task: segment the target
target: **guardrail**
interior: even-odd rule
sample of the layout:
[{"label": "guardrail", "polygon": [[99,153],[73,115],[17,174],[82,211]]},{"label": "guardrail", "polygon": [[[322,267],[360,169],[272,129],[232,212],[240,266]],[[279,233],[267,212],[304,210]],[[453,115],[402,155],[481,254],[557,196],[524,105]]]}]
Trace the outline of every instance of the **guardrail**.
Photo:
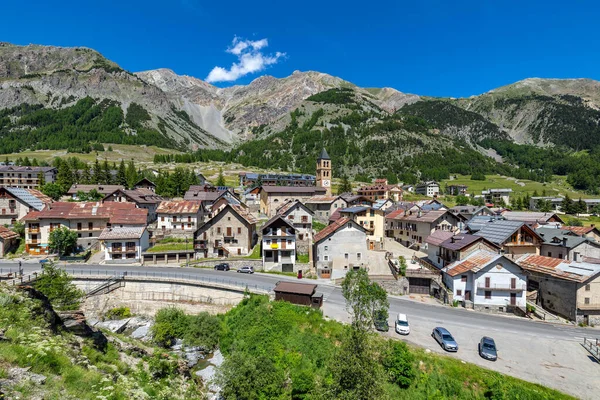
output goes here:
[{"label": "guardrail", "polygon": [[598,339],[591,339],[591,340],[584,337],[584,341],[583,341],[582,345],[596,360],[600,362],[600,349],[599,344],[600,346],[600,340]]},{"label": "guardrail", "polygon": [[[270,292],[273,290],[273,286],[268,286],[219,277],[206,277],[197,275],[177,273],[149,271],[127,271],[123,276],[124,281],[133,278],[152,278],[152,280],[159,280],[164,279],[165,281],[174,280],[187,281],[225,285],[237,287],[244,289],[252,289]],[[70,274],[75,277],[83,277],[87,276],[94,277],[113,277],[118,271],[86,269],[85,270],[65,269]]]}]

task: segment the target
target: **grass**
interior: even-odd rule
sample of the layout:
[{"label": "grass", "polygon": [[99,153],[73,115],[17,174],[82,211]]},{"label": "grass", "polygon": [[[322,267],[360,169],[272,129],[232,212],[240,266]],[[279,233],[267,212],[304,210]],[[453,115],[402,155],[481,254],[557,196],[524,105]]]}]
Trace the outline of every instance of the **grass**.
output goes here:
[{"label": "grass", "polygon": [[251,254],[245,258],[252,259],[262,259],[261,248],[260,250],[261,246],[260,243],[257,243],[253,249]]},{"label": "grass", "polygon": [[313,220],[312,224],[312,228],[317,232],[319,232],[324,229],[327,225],[315,220]]},{"label": "grass", "polygon": [[174,242],[176,243],[171,243],[157,244],[146,251],[151,252],[162,252],[166,251],[185,250],[192,250],[193,248],[193,244],[187,243],[182,243]]},{"label": "grass", "polygon": [[[527,194],[532,195],[535,190],[540,197],[545,190],[547,196],[555,196],[567,194],[574,199],[583,198],[589,198],[590,196],[575,190],[566,182],[566,177],[556,175],[551,182],[543,183],[527,180],[516,180],[513,178],[497,175],[486,175],[486,181],[471,180],[470,176],[462,175],[456,175],[456,179],[450,180],[443,180],[441,183],[441,190],[447,185],[455,185],[460,184],[469,186],[467,190],[469,194],[473,194],[480,195],[482,190],[493,188],[509,188],[513,190],[513,196],[517,196],[521,197]],[[517,182],[523,183],[524,186],[518,184]]]},{"label": "grass", "polygon": [[297,262],[300,263],[309,263],[309,255],[307,254],[298,254],[297,257]]},{"label": "grass", "polygon": [[21,255],[25,252],[25,246],[26,244],[24,239],[19,239],[19,246],[10,250],[6,253],[7,258],[13,258],[17,257]]}]

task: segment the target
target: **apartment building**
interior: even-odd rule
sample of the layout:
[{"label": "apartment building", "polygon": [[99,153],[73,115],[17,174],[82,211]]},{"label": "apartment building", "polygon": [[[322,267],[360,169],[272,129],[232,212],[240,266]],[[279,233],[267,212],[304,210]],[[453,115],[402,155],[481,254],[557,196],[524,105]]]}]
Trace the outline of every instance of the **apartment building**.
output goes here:
[{"label": "apartment building", "polygon": [[439,195],[440,193],[440,187],[438,182],[434,181],[428,181],[419,184],[415,186],[415,193],[417,194],[424,195],[430,197],[435,197]]},{"label": "apartment building", "polygon": [[161,201],[156,211],[157,217],[157,230],[165,232],[169,231],[194,232],[198,229],[199,222],[203,222],[203,208],[200,201],[184,201]]},{"label": "apartment building", "polygon": [[165,200],[162,196],[157,195],[152,189],[140,187],[132,190],[122,189],[118,189],[104,197],[103,202],[129,202],[134,204],[139,208],[146,209],[148,212],[148,217],[147,222],[151,223],[157,220],[157,209],[161,202]]},{"label": "apartment building", "polygon": [[447,210],[441,210],[423,211],[419,209],[418,211],[402,210],[397,210],[390,213],[385,217],[385,226],[386,236],[391,237],[407,247],[417,249],[424,247],[426,238],[437,230],[456,232],[460,229],[461,223],[460,218]]},{"label": "apartment building", "polygon": [[0,225],[12,225],[18,221],[31,211],[40,211],[45,208],[48,204],[52,203],[52,199],[37,190],[12,187],[0,187]]},{"label": "apartment building", "polygon": [[99,238],[101,245],[101,249],[104,253],[105,262],[108,264],[134,263],[138,263],[142,261],[142,252],[149,247],[149,234],[146,227],[140,226],[138,227],[125,227],[105,228],[100,235]]},{"label": "apartment building", "polygon": [[56,180],[57,170],[55,167],[16,166],[12,165],[0,165],[0,187],[16,187],[28,189],[38,189],[41,183],[51,183]]}]

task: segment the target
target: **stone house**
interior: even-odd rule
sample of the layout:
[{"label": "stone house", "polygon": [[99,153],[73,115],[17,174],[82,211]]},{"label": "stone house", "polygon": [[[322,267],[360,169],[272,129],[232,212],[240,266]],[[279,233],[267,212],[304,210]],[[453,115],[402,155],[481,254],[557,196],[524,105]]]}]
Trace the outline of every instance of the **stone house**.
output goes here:
[{"label": "stone house", "polygon": [[166,233],[171,231],[184,232],[195,232],[198,228],[199,224],[203,221],[203,208],[200,201],[190,201],[184,200],[182,201],[161,201],[156,211],[157,215],[157,229]]},{"label": "stone house", "polygon": [[138,263],[143,260],[142,252],[149,247],[149,234],[146,227],[140,226],[138,227],[123,227],[105,228],[100,235],[99,238],[101,245],[101,249],[104,253],[104,259],[107,264],[129,263]]},{"label": "stone house", "polygon": [[357,194],[365,197],[373,201],[384,199],[389,199],[393,201],[401,201],[403,192],[401,187],[397,185],[389,185],[387,179],[377,179],[373,185],[363,186],[357,189]]},{"label": "stone house", "polygon": [[457,216],[446,210],[418,211],[397,210],[388,214],[385,218],[385,228],[386,236],[393,238],[400,243],[409,248],[420,249],[426,245],[425,239],[437,230],[453,232],[459,232],[461,221]]},{"label": "stone house", "polygon": [[276,214],[276,210],[283,204],[290,200],[298,200],[303,203],[304,203],[313,196],[321,195],[325,195],[327,191],[326,189],[318,186],[312,187],[279,186],[263,186],[255,189],[256,190],[260,200],[260,213],[267,215],[268,218],[272,217]]},{"label": "stone house", "polygon": [[313,213],[309,208],[297,200],[289,201],[281,206],[277,211],[277,215],[279,215],[286,219],[294,228],[296,233],[296,249],[298,254],[309,254],[312,243],[313,229],[312,230]]},{"label": "stone house", "polygon": [[296,230],[289,220],[283,216],[278,214],[265,223],[261,229],[262,233],[262,239],[261,248],[263,264],[263,270],[268,271],[294,272],[296,259]]},{"label": "stone house", "polygon": [[17,246],[17,242],[19,238],[19,234],[3,226],[0,226],[0,257],[4,257],[5,253],[9,250]]},{"label": "stone house", "polygon": [[513,312],[517,307],[526,308],[527,276],[523,268],[510,259],[499,253],[486,250],[478,250],[467,255],[464,259],[458,260],[443,269],[443,280],[453,295],[453,299],[462,302],[465,307],[487,312]]},{"label": "stone house", "polygon": [[74,200],[80,200],[78,197],[78,193],[82,193],[87,194],[94,190],[101,195],[105,197],[112,193],[116,191],[126,189],[121,185],[113,185],[91,184],[73,184],[67,192],[67,195]]},{"label": "stone house", "polygon": [[194,240],[196,253],[199,258],[225,257],[246,256],[252,253],[253,248],[257,241],[256,224],[256,220],[253,216],[249,214],[245,208],[231,204],[227,204],[220,212],[199,228],[194,232]]},{"label": "stone house", "polygon": [[143,178],[137,182],[134,186],[134,189],[141,189],[150,190],[153,192],[155,192],[156,187],[155,183],[146,178]]},{"label": "stone house", "polygon": [[314,214],[314,218],[318,221],[322,223],[327,224],[331,215],[337,210],[342,208],[346,208],[348,204],[344,198],[340,196],[314,196],[305,201],[306,207],[310,209]]},{"label": "stone house", "polygon": [[536,255],[523,255],[515,261],[529,273],[528,291],[536,294],[536,304],[549,311],[575,322],[590,325],[600,325],[600,264],[564,260]]},{"label": "stone house", "polygon": [[35,189],[28,189],[13,187],[0,187],[0,225],[13,225],[31,211],[40,211],[45,208],[48,204],[52,203],[52,199]]},{"label": "stone house", "polygon": [[148,212],[147,224],[149,224],[157,220],[157,209],[161,202],[165,200],[162,196],[157,195],[152,189],[144,188],[137,188],[132,190],[122,189],[117,190],[104,197],[103,202],[129,202],[135,204],[137,208],[146,209]]},{"label": "stone house", "polygon": [[367,258],[367,237],[365,228],[349,218],[342,217],[322,230],[314,236],[313,253],[313,264],[319,276],[324,278],[342,276],[350,269],[366,266]]},{"label": "stone house", "polygon": [[84,248],[88,248],[97,244],[100,235],[105,228],[128,227],[145,227],[147,219],[147,210],[136,208],[135,204],[112,202],[105,203],[95,202],[55,202],[40,211],[33,211],[29,213],[22,219],[25,225],[26,251],[32,255],[43,255],[49,253],[49,238],[52,231],[61,227],[65,227],[76,232],[78,237],[77,246]]}]

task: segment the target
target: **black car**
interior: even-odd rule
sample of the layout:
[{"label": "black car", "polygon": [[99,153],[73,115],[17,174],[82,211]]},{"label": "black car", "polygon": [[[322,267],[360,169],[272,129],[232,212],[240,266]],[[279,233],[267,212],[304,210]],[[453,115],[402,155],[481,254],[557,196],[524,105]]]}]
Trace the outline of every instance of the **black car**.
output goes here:
[{"label": "black car", "polygon": [[214,270],[225,271],[229,271],[230,269],[230,267],[228,263],[222,263],[215,265]]},{"label": "black car", "polygon": [[379,331],[386,332],[389,330],[389,326],[387,318],[388,316],[386,312],[384,311],[379,311],[375,313],[374,318],[374,324],[375,328]]}]

